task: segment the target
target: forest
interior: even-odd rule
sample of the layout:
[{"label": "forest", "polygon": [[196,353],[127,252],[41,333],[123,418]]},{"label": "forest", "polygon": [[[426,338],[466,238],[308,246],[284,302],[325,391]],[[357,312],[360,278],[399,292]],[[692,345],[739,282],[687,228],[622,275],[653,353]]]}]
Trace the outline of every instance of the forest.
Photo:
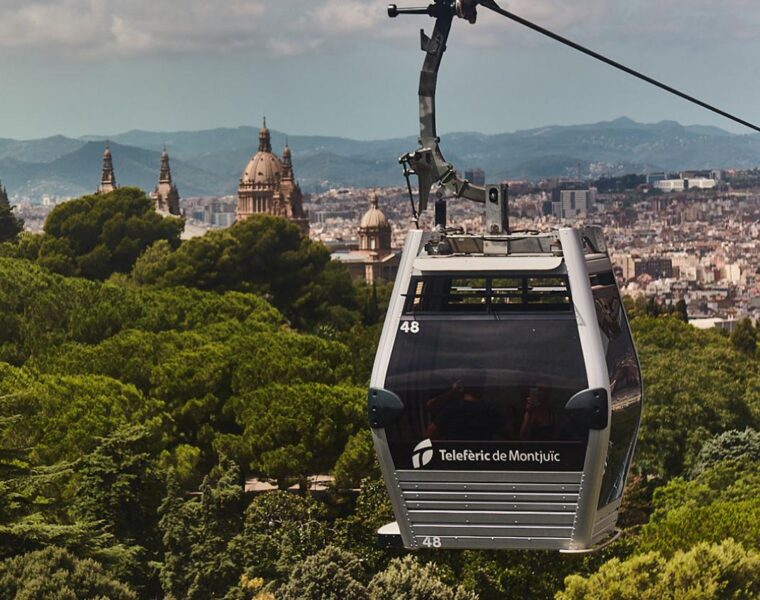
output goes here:
[{"label": "forest", "polygon": [[[654,300],[626,303],[645,379],[644,417],[621,515],[622,537],[598,553],[580,556],[552,552],[422,551],[413,553],[377,547],[375,530],[393,517],[374,456],[365,414],[367,384],[389,288],[354,283],[323,245],[301,236],[297,227],[273,216],[258,216],[192,240],[180,241],[181,220],[159,217],[142,191],[123,187],[109,194],[88,196],[59,205],[49,214],[43,235],[23,234],[11,211],[0,211],[0,597],[32,599],[342,599],[482,600],[509,599],[745,599],[760,597],[760,367],[757,327],[744,320],[731,335],[691,328],[679,311],[662,310]],[[331,474],[335,482],[319,494],[309,491],[309,476]],[[245,492],[245,480],[271,481],[272,492]]]}]

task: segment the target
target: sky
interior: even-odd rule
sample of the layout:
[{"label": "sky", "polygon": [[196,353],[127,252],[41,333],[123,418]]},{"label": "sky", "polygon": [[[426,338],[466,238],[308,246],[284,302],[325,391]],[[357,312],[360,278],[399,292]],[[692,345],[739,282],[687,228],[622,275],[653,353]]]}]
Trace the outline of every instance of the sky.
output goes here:
[{"label": "sky", "polygon": [[[0,0],[0,137],[28,139],[60,134],[71,136],[115,134],[133,129],[169,131],[258,125],[265,114],[271,128],[291,134],[344,136],[364,140],[417,134],[417,78],[423,55],[419,48],[419,28],[432,29],[433,20],[426,17],[386,18],[386,0]],[[560,124],[591,123],[626,116],[644,122],[675,120],[685,124],[708,124],[744,134],[746,129],[639,82],[481,8],[477,24],[455,21],[441,72],[438,91],[439,132],[466,131],[497,133]],[[503,7],[753,122],[760,122],[760,3],[756,0],[504,0]]]}]

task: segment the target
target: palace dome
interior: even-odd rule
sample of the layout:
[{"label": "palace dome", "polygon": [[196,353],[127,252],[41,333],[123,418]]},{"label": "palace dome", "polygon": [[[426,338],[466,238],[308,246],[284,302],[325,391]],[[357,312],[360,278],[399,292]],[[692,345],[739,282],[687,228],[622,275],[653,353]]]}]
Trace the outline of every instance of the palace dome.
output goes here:
[{"label": "palace dome", "polygon": [[371,197],[371,204],[370,208],[362,217],[360,223],[360,229],[383,229],[390,228],[389,222],[383,212],[378,207],[378,202],[376,194],[373,193]]},{"label": "palace dome", "polygon": [[256,186],[277,187],[282,176],[282,165],[280,160],[272,151],[270,133],[264,120],[264,124],[259,133],[259,145],[258,152],[251,158],[246,167],[241,178],[241,184],[252,184]]}]

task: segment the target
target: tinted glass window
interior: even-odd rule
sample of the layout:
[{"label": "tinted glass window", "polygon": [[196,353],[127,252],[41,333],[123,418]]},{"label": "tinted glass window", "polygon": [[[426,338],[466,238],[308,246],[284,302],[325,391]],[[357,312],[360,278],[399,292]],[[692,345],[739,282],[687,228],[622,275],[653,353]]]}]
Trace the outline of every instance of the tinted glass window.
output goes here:
[{"label": "tinted glass window", "polygon": [[517,276],[511,277],[473,276],[460,277],[452,276],[426,276],[413,279],[406,299],[405,314],[434,313],[472,313],[531,312],[571,312],[571,303],[566,277],[545,277]]},{"label": "tinted glass window", "polygon": [[428,438],[432,440],[513,441],[586,441],[588,432],[569,421],[564,410],[567,399],[588,386],[575,318],[571,315],[558,315],[494,317],[428,317],[417,320],[402,318],[387,372],[385,387],[398,395],[405,404],[403,417],[385,429],[389,441],[413,442]]},{"label": "tinted glass window", "polygon": [[600,508],[617,499],[622,495],[626,476],[632,459],[641,413],[641,397],[642,393],[640,372],[627,321],[613,274],[609,272],[590,277],[597,318],[606,355],[606,360],[610,381],[612,413],[609,448],[599,501]]}]

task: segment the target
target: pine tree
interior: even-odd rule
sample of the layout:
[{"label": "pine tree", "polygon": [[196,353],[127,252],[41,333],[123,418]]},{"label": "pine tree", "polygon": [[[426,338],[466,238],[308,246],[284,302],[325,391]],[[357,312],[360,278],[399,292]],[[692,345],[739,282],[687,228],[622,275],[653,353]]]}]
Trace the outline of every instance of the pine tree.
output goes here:
[{"label": "pine tree", "polygon": [[0,184],[0,242],[15,241],[19,234],[23,231],[24,221],[15,215],[11,206],[4,188]]},{"label": "pine tree", "polygon": [[199,525],[191,552],[193,576],[188,592],[188,599],[196,599],[221,598],[238,583],[242,572],[242,566],[232,549],[232,543],[243,527],[243,488],[240,468],[233,462],[222,456],[216,474],[208,475],[201,486],[201,498],[199,514]]}]

